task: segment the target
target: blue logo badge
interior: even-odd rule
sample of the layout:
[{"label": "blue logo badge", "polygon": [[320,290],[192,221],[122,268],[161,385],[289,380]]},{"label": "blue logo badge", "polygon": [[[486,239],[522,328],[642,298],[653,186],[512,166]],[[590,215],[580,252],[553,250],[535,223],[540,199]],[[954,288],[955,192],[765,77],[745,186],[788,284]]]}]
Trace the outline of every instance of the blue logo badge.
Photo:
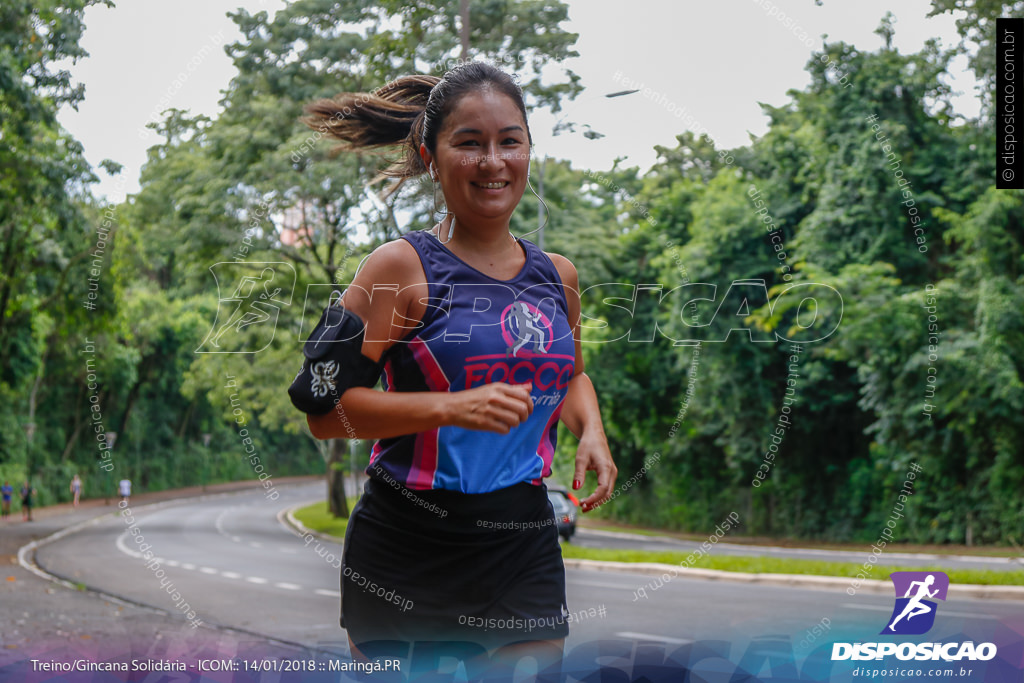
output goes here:
[{"label": "blue logo badge", "polygon": [[925,571],[923,572],[893,572],[890,576],[894,586],[896,596],[894,610],[881,634],[917,635],[924,634],[932,628],[936,614],[937,604],[934,599],[945,601],[949,585],[949,577],[942,571]]}]

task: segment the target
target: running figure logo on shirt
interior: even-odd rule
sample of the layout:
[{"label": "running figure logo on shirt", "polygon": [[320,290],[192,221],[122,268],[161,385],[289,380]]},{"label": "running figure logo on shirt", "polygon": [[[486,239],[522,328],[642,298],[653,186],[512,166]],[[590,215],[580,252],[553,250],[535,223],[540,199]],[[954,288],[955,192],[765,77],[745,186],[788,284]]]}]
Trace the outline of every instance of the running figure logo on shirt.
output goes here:
[{"label": "running figure logo on shirt", "polygon": [[944,572],[936,571],[927,572],[894,572],[889,576],[893,582],[896,593],[895,605],[886,627],[880,634],[920,635],[925,633],[932,628],[936,614],[937,603],[924,598],[933,598],[945,601],[950,579]]},{"label": "running figure logo on shirt", "polygon": [[[574,365],[573,347],[570,334],[559,339],[558,334],[564,334],[561,328],[556,330],[553,322],[561,312],[553,297],[546,297],[532,303],[517,299],[506,305],[495,322],[492,316],[488,325],[492,341],[486,348],[481,344],[480,351],[493,349],[494,353],[482,353],[461,358],[464,381],[456,380],[458,385],[468,389],[494,382],[507,382],[513,384],[533,383],[535,405],[558,405],[573,375]],[[500,326],[500,341],[493,327]],[[551,315],[547,314],[542,309],[548,309]]]},{"label": "running figure logo on shirt", "polygon": [[524,301],[516,301],[505,308],[501,315],[502,334],[506,344],[506,357],[510,356],[515,357],[527,354],[519,354],[527,345],[532,346],[532,352],[536,354],[544,354],[550,349],[553,335],[551,321],[535,306]]}]

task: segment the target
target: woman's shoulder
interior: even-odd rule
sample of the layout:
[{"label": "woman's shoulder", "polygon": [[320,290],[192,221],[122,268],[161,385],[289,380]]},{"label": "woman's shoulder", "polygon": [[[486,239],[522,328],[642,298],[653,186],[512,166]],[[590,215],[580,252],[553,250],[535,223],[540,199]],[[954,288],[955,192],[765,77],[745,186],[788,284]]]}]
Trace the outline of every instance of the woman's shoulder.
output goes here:
[{"label": "woman's shoulder", "polygon": [[566,257],[554,252],[543,252],[552,262],[556,269],[563,284],[564,285],[578,290],[578,273],[572,262]]},{"label": "woman's shoulder", "polygon": [[366,279],[375,283],[382,283],[389,277],[391,282],[398,280],[397,284],[410,284],[423,274],[422,267],[418,252],[411,242],[402,236],[379,246],[368,255],[357,272],[357,279]]},{"label": "woman's shoulder", "polygon": [[379,245],[370,255],[387,262],[391,265],[398,265],[405,263],[413,262],[418,260],[417,251],[410,239],[415,240],[414,233],[409,233]]}]

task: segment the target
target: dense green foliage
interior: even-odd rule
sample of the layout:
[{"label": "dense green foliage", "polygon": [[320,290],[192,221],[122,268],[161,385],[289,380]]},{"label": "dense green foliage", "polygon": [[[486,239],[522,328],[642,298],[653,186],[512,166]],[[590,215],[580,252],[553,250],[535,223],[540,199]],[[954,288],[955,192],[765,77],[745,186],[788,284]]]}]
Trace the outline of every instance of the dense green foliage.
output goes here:
[{"label": "dense green foliage", "polygon": [[[543,167],[545,199],[552,210],[544,247],[574,260],[584,289],[584,352],[620,473],[620,494],[596,514],[680,530],[708,530],[735,509],[744,522],[740,533],[874,542],[897,505],[905,507],[893,533],[899,542],[1024,544],[1024,385],[1021,378],[1024,343],[1024,192],[994,190],[994,135],[989,107],[972,121],[953,115],[944,78],[954,53],[933,42],[914,55],[890,48],[894,24],[884,17],[878,31],[888,46],[869,53],[840,42],[825,44],[806,64],[812,83],[778,107],[764,105],[770,131],[740,149],[718,150],[708,138],[683,131],[648,172],[617,166],[598,173],[552,159]],[[411,70],[439,73],[458,56],[457,2],[375,3],[296,0],[275,15],[234,13],[244,39],[226,48],[237,68],[216,121],[171,109],[156,125],[139,193],[112,207],[90,197],[93,174],[76,143],[54,123],[55,107],[83,96],[52,63],[77,55],[84,0],[57,11],[49,0],[5,4],[0,49],[0,338],[0,477],[18,481],[31,470],[44,503],[65,497],[69,475],[80,470],[89,493],[127,474],[143,489],[257,475],[257,464],[273,476],[347,467],[345,442],[316,443],[284,393],[299,363],[297,340],[329,283],[347,283],[363,255],[379,243],[432,222],[429,186],[412,183],[386,200],[366,184],[383,162],[377,155],[331,155],[330,145],[299,122],[303,103],[342,91],[364,91]],[[561,3],[471,1],[471,54],[520,70],[531,107],[558,106],[580,90],[574,73],[540,68],[573,55],[575,36],[557,28],[566,13]],[[243,274],[257,279],[268,261],[282,291],[255,302],[239,294],[238,311],[277,316],[276,335],[237,331],[223,339],[251,353],[218,353],[212,333],[231,313],[229,291]],[[978,3],[959,24],[969,55],[1015,3]],[[537,201],[528,194],[512,221],[518,235],[534,227]],[[556,470],[568,481],[575,440],[563,429]],[[991,102],[992,64],[974,58],[986,102]],[[905,501],[897,499],[912,462],[921,468]],[[111,457],[105,458],[103,431],[119,434]],[[934,0],[936,14],[962,3]]]},{"label": "dense green foliage", "polygon": [[[931,43],[919,54],[903,55],[888,47],[869,54],[835,42],[809,61],[812,84],[781,108],[767,107],[771,130],[748,147],[729,151],[724,159],[691,135],[681,135],[676,150],[661,150],[663,162],[645,177],[636,198],[654,220],[625,222],[613,282],[664,282],[666,291],[683,277],[727,288],[734,280],[764,279],[773,298],[789,286],[750,195],[756,186],[783,238],[793,281],[827,283],[843,296],[839,329],[825,340],[804,344],[796,367],[789,364],[790,344],[749,343],[732,335],[726,343],[703,343],[698,363],[691,363],[691,350],[664,343],[609,345],[597,352],[590,370],[601,391],[621,473],[630,478],[655,451],[661,458],[616,505],[614,515],[684,529],[712,526],[734,508],[744,513],[748,533],[874,541],[892,513],[912,461],[923,467],[897,526],[897,539],[936,542],[1022,542],[1024,513],[1018,494],[1024,484],[1022,389],[1022,192],[993,189],[991,121],[961,121],[952,116],[942,79],[951,55]],[[792,300],[751,300],[749,309],[719,294],[715,306],[705,301],[702,310],[735,316],[732,328],[750,327],[753,340],[770,330],[792,339]],[[797,399],[776,455],[770,452],[792,369]],[[691,371],[697,375],[682,425],[672,428]],[[613,326],[629,327],[630,310],[606,308]],[[668,325],[683,311],[675,304],[656,315]],[[759,487],[754,475],[764,462],[771,472]],[[887,19],[878,30],[884,35],[893,29]]]}]

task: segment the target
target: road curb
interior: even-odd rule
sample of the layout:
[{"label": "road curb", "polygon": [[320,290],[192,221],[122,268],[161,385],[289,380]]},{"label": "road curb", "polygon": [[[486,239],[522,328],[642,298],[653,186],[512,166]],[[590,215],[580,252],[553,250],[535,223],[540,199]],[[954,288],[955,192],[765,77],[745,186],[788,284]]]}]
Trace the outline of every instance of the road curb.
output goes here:
[{"label": "road curb", "polygon": [[[674,565],[658,563],[637,563],[574,559],[564,559],[563,564],[568,568],[595,571],[607,571],[626,572],[655,576],[680,576],[686,578],[806,588],[822,590],[843,589],[851,595],[861,592],[892,595],[893,587],[891,581],[875,580],[861,580],[855,589],[852,583],[855,579],[826,576],[736,572],[680,567]],[[950,584],[948,594],[957,598],[1003,599],[1024,600],[1024,586],[1000,586],[965,584]]]},{"label": "road curb", "polygon": [[[123,508],[118,504],[115,510],[107,511],[59,530],[47,536],[33,541],[19,548],[17,555],[20,566],[39,577],[73,590],[82,590],[81,585],[71,582],[68,578],[52,573],[35,562],[35,550],[90,526],[98,524],[108,517],[118,517],[124,509],[149,511],[186,504],[192,501],[210,499],[232,495],[236,492],[223,492],[221,493],[206,493],[188,498],[157,501],[136,506],[128,505]],[[83,584],[86,591],[117,603],[147,609],[163,615],[174,617],[176,615],[168,610],[156,607]]]},{"label": "road curb", "polygon": [[172,616],[170,611],[129,600],[121,596],[116,595],[81,584],[74,583],[62,576],[51,573],[39,565],[35,560],[35,551],[41,547],[93,525],[97,524],[105,518],[117,513],[109,512],[67,527],[45,537],[31,542],[19,548],[17,555],[19,565],[24,569],[44,580],[55,583],[74,591],[84,590],[90,593],[117,604],[145,609],[166,616]]},{"label": "road curb", "polygon": [[312,536],[320,540],[339,544],[343,546],[343,539],[310,529],[300,522],[293,514],[295,510],[310,505],[311,503],[320,502],[319,498],[318,500],[296,504],[279,512],[277,516],[280,523],[301,537]]},{"label": "road curb", "polygon": [[[145,610],[155,614],[179,621],[181,616],[164,608],[158,607],[83,584],[76,584],[66,578],[48,571],[35,561],[35,553],[37,549],[92,525],[96,525],[109,516],[117,517],[122,509],[118,504],[117,511],[104,512],[92,518],[71,525],[42,538],[34,540],[18,549],[17,557],[20,566],[38,577],[75,591],[83,591],[113,603]],[[236,633],[252,637],[257,637],[273,645],[299,649],[303,652],[321,652],[335,654],[317,646],[311,647],[303,644],[269,636],[252,630],[201,620],[199,628]],[[234,495],[238,491],[226,491],[170,500],[157,501],[136,506],[127,505],[126,509],[137,510],[152,510],[186,504],[190,502]]]}]

